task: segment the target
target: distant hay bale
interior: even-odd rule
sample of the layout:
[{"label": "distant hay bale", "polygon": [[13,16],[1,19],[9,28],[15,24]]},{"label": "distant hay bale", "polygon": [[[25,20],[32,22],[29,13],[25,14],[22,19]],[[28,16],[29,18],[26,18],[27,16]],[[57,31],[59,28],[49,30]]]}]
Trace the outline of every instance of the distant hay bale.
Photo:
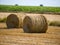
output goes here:
[{"label": "distant hay bale", "polygon": [[48,27],[48,24],[46,18],[42,15],[34,15],[30,16],[25,16],[25,17],[23,21],[23,26],[24,32],[35,33],[45,33]]},{"label": "distant hay bale", "polygon": [[7,17],[6,24],[7,24],[7,28],[22,28],[23,24],[23,20],[25,16],[25,14],[21,13],[17,14],[11,14]]}]

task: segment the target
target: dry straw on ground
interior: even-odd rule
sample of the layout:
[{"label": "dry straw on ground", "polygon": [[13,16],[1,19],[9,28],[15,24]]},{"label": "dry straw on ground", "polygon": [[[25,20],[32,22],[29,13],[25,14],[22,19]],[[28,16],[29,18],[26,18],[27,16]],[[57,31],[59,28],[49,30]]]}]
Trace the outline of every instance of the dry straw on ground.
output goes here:
[{"label": "dry straw on ground", "polygon": [[23,24],[23,20],[25,16],[25,14],[23,13],[19,13],[15,14],[10,14],[7,18],[7,19],[6,23],[8,28],[20,28],[24,25],[21,24]]},{"label": "dry straw on ground", "polygon": [[28,32],[35,33],[42,33],[46,32],[46,31],[48,27],[48,26],[46,18],[42,15],[29,15],[25,17],[23,21],[23,26],[24,32]]}]

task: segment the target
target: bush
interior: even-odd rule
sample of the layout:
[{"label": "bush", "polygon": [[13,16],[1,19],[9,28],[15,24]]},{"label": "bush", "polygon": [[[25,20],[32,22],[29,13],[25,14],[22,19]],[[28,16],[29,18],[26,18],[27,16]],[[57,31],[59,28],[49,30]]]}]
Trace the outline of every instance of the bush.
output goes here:
[{"label": "bush", "polygon": [[48,24],[51,26],[60,26],[60,22],[58,21],[53,21]]}]

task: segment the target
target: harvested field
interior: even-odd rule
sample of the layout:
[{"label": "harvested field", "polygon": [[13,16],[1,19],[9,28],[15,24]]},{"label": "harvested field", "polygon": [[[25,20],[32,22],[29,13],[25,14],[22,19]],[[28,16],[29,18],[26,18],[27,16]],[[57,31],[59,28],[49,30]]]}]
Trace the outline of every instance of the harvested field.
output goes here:
[{"label": "harvested field", "polygon": [[[51,36],[51,34],[49,38],[48,35],[43,36],[45,35],[41,35],[33,37],[32,35],[32,37],[25,35],[27,36],[16,36],[4,35],[5,36],[0,36],[0,41],[1,43],[0,44],[15,44],[20,45],[21,44],[25,45],[25,44],[29,45],[33,44],[31,45],[41,45],[39,44],[44,45],[49,45],[47,44],[52,45],[59,45],[60,43],[60,39],[59,41],[60,38],[56,38],[52,38],[52,37],[53,36],[54,37],[52,34],[52,36]],[[58,34],[58,36],[58,37],[60,36]],[[57,36],[56,36],[56,37],[57,37]]]},{"label": "harvested field", "polygon": [[[7,29],[6,24],[5,23],[0,23],[0,25],[2,25],[0,26],[0,45],[60,45],[60,27],[53,27],[53,26],[50,26],[48,27],[47,33],[24,33],[22,28],[19,28],[17,29],[17,28],[14,28],[14,29]],[[3,26],[1,27],[1,26]]]},{"label": "harvested field", "polygon": [[[60,15],[48,14],[34,14],[37,15],[43,15],[48,19],[46,20],[53,21],[60,21]],[[7,13],[3,12],[5,13],[1,12],[0,13],[0,18],[4,18],[11,14],[11,13]],[[33,13],[25,13],[28,15],[33,15]],[[17,15],[21,13],[12,13],[13,14],[17,14]]]},{"label": "harvested field", "polygon": [[[47,19],[49,21],[60,21],[60,15],[49,14],[33,14],[35,15],[44,15]],[[31,13],[25,13],[28,15],[34,15],[32,14],[34,13],[29,14]]]},{"label": "harvested field", "polygon": [[[0,23],[0,45],[60,45],[60,27],[56,27],[56,26],[48,26],[48,29],[46,33],[24,33],[23,29],[22,28],[11,28],[11,29],[9,29],[7,28],[6,23]],[[60,21],[60,15],[52,15],[52,14],[43,14],[49,21]],[[2,18],[2,19],[8,16],[9,14],[11,14],[11,13],[2,13],[2,12],[0,12],[0,18]],[[33,15],[33,14],[26,13],[27,15]],[[12,14],[19,14],[19,13],[12,13]],[[39,14],[35,14],[35,15],[39,15]],[[40,14],[41,15],[41,14]]]}]

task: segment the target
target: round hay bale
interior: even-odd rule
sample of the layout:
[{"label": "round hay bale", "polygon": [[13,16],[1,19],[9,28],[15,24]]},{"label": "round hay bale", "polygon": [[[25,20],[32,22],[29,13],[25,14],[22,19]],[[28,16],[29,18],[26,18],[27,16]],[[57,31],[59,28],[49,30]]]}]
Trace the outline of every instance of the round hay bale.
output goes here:
[{"label": "round hay bale", "polygon": [[23,20],[25,16],[25,14],[20,13],[18,14],[10,14],[7,18],[6,22],[7,26],[7,28],[22,28],[23,24]]},{"label": "round hay bale", "polygon": [[48,24],[46,18],[42,15],[35,15],[31,16],[25,16],[24,20],[23,21],[23,26],[24,32],[37,33],[45,33],[48,27]]}]

